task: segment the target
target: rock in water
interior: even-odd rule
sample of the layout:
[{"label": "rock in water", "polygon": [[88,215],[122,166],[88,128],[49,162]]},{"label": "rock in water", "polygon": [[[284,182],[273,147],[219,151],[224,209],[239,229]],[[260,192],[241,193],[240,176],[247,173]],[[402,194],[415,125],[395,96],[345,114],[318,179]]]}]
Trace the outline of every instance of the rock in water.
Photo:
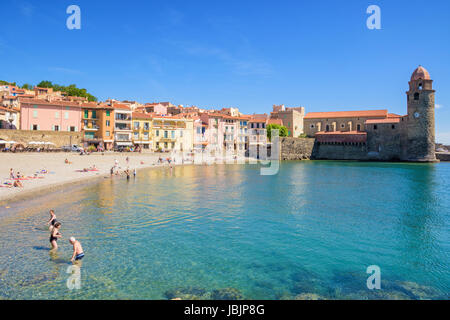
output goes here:
[{"label": "rock in water", "polygon": [[243,295],[241,294],[239,290],[230,287],[230,288],[219,289],[217,290],[213,290],[211,296],[213,300],[241,300],[243,299]]}]

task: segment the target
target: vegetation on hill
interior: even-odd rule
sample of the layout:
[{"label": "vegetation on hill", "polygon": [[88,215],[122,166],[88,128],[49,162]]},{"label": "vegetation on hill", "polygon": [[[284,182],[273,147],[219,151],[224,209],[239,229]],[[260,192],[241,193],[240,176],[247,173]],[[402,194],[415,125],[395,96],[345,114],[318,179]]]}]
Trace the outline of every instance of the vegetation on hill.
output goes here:
[{"label": "vegetation on hill", "polygon": [[97,101],[97,98],[91,94],[87,92],[87,90],[83,88],[79,88],[74,84],[72,84],[68,86],[64,86],[56,84],[54,84],[50,81],[41,81],[37,86],[37,87],[46,88],[52,88],[56,91],[59,91],[67,93],[67,95],[71,96],[82,97],[86,98],[90,101]]},{"label": "vegetation on hill", "polygon": [[[65,93],[70,96],[82,97],[86,98],[90,101],[97,101],[97,98],[91,94],[87,92],[87,90],[83,88],[78,88],[74,83],[68,86],[64,86],[56,84],[54,84],[50,81],[41,81],[36,87],[48,88],[52,88],[56,91],[66,92]],[[29,90],[33,90],[34,86],[30,84],[26,83],[18,87]],[[17,86],[16,82],[11,82],[0,80],[0,85],[6,85]]]}]

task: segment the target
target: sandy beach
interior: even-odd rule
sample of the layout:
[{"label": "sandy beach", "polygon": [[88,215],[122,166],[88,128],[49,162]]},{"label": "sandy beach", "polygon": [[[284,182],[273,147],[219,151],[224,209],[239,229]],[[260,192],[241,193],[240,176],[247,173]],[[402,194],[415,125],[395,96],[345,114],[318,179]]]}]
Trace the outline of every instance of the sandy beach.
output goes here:
[{"label": "sandy beach", "polygon": [[[140,169],[158,166],[157,162],[159,157],[166,158],[167,154],[144,153],[140,154],[126,153],[113,153],[82,155],[75,153],[1,153],[0,160],[0,202],[6,202],[35,192],[42,191],[68,183],[80,182],[89,179],[101,177],[110,174],[110,170],[114,165],[116,159],[118,162],[118,166],[121,173],[128,167],[132,170],[135,168]],[[9,188],[4,182],[13,182],[9,177],[9,172],[10,168],[24,176],[26,180],[22,180],[23,188],[13,187]],[[97,171],[82,172],[84,168],[91,168],[95,165]],[[129,164],[127,165],[126,158],[129,157]],[[67,158],[70,164],[64,163]],[[46,169],[47,173],[39,173]]]},{"label": "sandy beach", "polygon": [[[51,192],[52,189],[67,184],[83,182],[90,179],[98,178],[110,175],[111,168],[115,165],[115,161],[118,160],[118,170],[122,175],[127,166],[131,171],[141,169],[165,166],[169,166],[165,158],[175,159],[172,165],[182,165],[182,158],[181,154],[172,155],[167,153],[95,153],[88,155],[80,155],[77,153],[44,153],[0,153],[0,205],[7,205],[8,202],[21,199],[24,199],[34,193],[43,192]],[[9,171],[12,167],[16,175],[18,171],[26,179],[22,180],[23,188],[17,187],[12,187],[6,183],[11,183],[14,181],[9,178]],[[235,158],[208,158],[208,164],[212,164],[216,161],[228,161],[228,163],[233,163],[237,160]],[[185,160],[184,164],[189,165],[193,164],[191,157],[183,156]],[[196,164],[206,164],[205,160],[199,160],[196,158]],[[96,170],[84,172],[84,168],[93,168],[94,165]],[[157,163],[160,157],[164,160],[163,164]],[[239,158],[242,163],[247,158]],[[65,159],[69,160],[69,164],[65,163]],[[129,157],[129,163],[125,160]]]}]

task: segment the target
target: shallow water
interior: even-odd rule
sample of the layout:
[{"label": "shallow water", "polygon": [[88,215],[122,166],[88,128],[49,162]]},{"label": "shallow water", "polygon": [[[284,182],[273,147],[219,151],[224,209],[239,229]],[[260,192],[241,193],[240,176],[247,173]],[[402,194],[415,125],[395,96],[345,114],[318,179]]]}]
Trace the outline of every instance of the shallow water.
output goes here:
[{"label": "shallow water", "polygon": [[[201,299],[221,297],[228,292],[215,290],[234,287],[236,295],[249,299],[292,299],[301,294],[314,294],[331,299],[369,299],[418,298],[447,299],[450,288],[450,192],[450,164],[413,164],[304,161],[282,163],[279,174],[272,176],[261,176],[258,165],[187,166],[170,169],[140,171],[135,181],[121,178],[107,179],[81,187],[70,187],[57,192],[0,208],[0,299],[164,299],[178,296]],[[71,249],[67,239],[73,235],[81,241],[86,254],[81,269],[81,290],[69,290],[66,285]],[[59,241],[60,248],[56,256],[49,253],[48,231],[45,226],[50,208],[55,209],[64,238]],[[375,292],[366,288],[366,267],[377,264],[381,268],[382,290]]]}]

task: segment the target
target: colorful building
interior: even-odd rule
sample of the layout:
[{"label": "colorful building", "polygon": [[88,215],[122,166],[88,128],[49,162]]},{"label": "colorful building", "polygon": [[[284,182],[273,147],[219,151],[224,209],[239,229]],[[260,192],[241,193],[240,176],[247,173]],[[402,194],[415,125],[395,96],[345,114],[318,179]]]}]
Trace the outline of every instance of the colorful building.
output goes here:
[{"label": "colorful building", "polygon": [[130,107],[126,105],[122,104],[116,103],[111,102],[114,109],[114,144],[115,148],[128,147],[133,147],[132,138],[132,111]]},{"label": "colorful building", "polygon": [[147,149],[151,150],[153,149],[152,140],[152,115],[144,113],[136,112],[132,112],[133,130],[133,143],[134,145],[143,149]]},{"label": "colorful building", "polygon": [[178,117],[157,117],[159,116],[153,118],[152,132],[154,145],[154,150],[171,151],[175,150],[180,151],[192,151],[193,149],[194,138],[193,134],[194,132],[193,119],[189,119]]},{"label": "colorful building", "polygon": [[110,106],[106,104],[88,103],[82,103],[82,120],[81,125],[84,135],[84,139],[83,140],[86,146],[91,145],[107,150],[113,149],[114,145],[114,109]]},{"label": "colorful building", "polygon": [[47,99],[47,100],[42,99],[20,98],[21,111],[20,122],[21,130],[63,131],[69,131],[76,132],[80,131],[81,121],[81,104],[72,102]]}]

